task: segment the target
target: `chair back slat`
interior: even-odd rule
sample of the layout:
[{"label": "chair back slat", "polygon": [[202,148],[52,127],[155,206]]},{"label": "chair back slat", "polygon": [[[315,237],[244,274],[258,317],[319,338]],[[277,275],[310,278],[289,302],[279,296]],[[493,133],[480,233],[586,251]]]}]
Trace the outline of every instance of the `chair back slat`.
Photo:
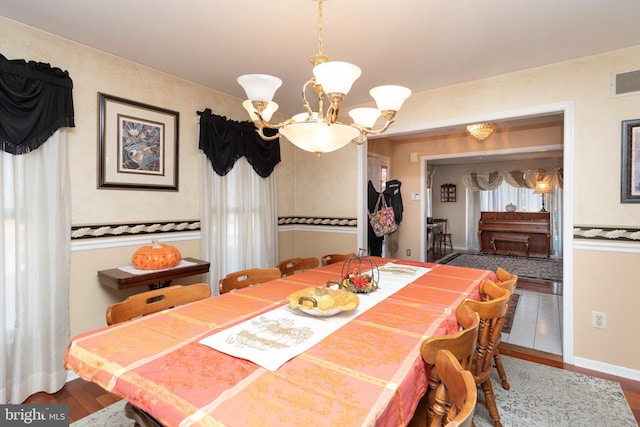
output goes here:
[{"label": "chair back slat", "polygon": [[219,288],[220,294],[226,293],[235,290],[273,280],[280,278],[283,275],[279,269],[274,267],[275,268],[256,268],[243,270],[231,273],[219,280]]},{"label": "chair back slat", "polygon": [[[517,286],[518,279],[518,275],[511,273],[499,266],[496,270],[497,285],[508,290],[512,295],[509,299],[508,306],[508,311],[513,301],[513,294]],[[508,381],[506,371],[502,362],[499,350],[499,346],[497,345],[494,351],[494,363],[502,382],[502,387],[506,390],[510,390],[510,385]]]},{"label": "chair back slat", "polygon": [[496,426],[500,425],[500,418],[491,382],[490,375],[493,367],[492,362],[495,353],[500,342],[501,333],[507,311],[511,293],[506,289],[489,280],[483,280],[480,284],[480,291],[483,301],[465,300],[463,304],[479,314],[480,319],[476,349],[470,369],[476,384],[482,388],[486,404],[490,414]]},{"label": "chair back slat", "polygon": [[355,253],[348,253],[344,254],[329,254],[322,256],[322,265],[328,265],[333,264],[339,262],[345,261],[355,256]]},{"label": "chair back slat", "polygon": [[436,391],[439,386],[437,367],[435,364],[437,356],[441,350],[447,350],[453,355],[460,364],[462,368],[468,370],[470,366],[476,347],[477,338],[480,319],[478,314],[466,306],[462,304],[456,308],[456,318],[461,328],[459,332],[449,335],[441,335],[428,337],[421,343],[421,353],[423,360],[427,363],[432,365],[429,377],[428,389],[426,394],[427,410],[427,418],[434,417],[434,408]]},{"label": "chair back slat", "polygon": [[470,372],[461,367],[456,358],[452,353],[446,350],[439,350],[436,357],[434,366],[437,370],[437,379],[439,383],[434,399],[433,413],[428,419],[428,427],[467,427],[471,425],[477,400],[477,390],[475,382]]},{"label": "chair back slat", "polygon": [[278,264],[278,268],[281,272],[283,276],[287,276],[310,269],[315,268],[319,266],[320,262],[317,257],[309,257],[305,258],[297,257],[282,261]]},{"label": "chair back slat", "polygon": [[182,305],[209,297],[211,293],[209,285],[205,283],[200,283],[186,286],[178,285],[152,290],[129,296],[128,298],[121,302],[113,304],[107,307],[106,316],[107,325],[111,325],[138,317],[158,312],[170,308]]}]

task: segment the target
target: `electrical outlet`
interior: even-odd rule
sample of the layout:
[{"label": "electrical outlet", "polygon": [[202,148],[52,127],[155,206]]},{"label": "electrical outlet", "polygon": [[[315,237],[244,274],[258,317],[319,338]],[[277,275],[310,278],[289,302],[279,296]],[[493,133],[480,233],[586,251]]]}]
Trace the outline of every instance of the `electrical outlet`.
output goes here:
[{"label": "electrical outlet", "polygon": [[605,329],[606,329],[607,325],[607,314],[602,312],[600,312],[592,311],[592,327],[596,328]]},{"label": "electrical outlet", "polygon": [[411,256],[411,249],[406,249],[406,256]]}]

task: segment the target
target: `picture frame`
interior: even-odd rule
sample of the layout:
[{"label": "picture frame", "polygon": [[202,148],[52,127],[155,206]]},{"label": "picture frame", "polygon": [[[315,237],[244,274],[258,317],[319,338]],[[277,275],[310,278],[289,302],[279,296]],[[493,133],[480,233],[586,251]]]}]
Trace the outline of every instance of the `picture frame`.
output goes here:
[{"label": "picture frame", "polygon": [[622,121],[622,153],[621,176],[621,203],[640,203],[640,119]]},{"label": "picture frame", "polygon": [[441,185],[441,202],[456,202],[456,185],[454,184],[445,184]]},{"label": "picture frame", "polygon": [[98,189],[154,190],[161,191],[178,191],[179,173],[179,113],[177,112],[110,95],[99,93],[99,114]]}]

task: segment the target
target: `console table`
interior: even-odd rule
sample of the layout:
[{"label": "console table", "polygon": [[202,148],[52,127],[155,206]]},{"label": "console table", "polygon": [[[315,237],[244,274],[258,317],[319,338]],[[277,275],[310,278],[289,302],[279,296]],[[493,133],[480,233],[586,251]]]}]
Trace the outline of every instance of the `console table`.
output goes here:
[{"label": "console table", "polygon": [[550,214],[546,212],[481,212],[481,217],[479,222],[478,235],[481,251],[485,253],[539,257],[550,257]]},{"label": "console table", "polygon": [[98,279],[101,284],[107,286],[120,290],[148,285],[150,289],[154,289],[169,286],[172,280],[179,278],[200,274],[204,274],[209,272],[210,262],[192,258],[183,258],[183,260],[196,264],[186,266],[157,271],[150,269],[148,273],[140,274],[132,274],[116,268],[106,270],[98,271]]}]

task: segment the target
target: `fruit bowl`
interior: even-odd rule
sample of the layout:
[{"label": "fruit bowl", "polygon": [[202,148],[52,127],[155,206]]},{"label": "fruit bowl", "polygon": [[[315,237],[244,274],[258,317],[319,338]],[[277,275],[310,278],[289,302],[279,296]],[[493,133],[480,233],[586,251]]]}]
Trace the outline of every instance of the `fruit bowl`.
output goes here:
[{"label": "fruit bowl", "polygon": [[344,311],[351,311],[358,307],[359,303],[359,297],[351,292],[341,289],[332,289],[328,287],[311,287],[295,292],[287,297],[290,309],[299,310],[310,315],[320,317],[332,316]]}]

